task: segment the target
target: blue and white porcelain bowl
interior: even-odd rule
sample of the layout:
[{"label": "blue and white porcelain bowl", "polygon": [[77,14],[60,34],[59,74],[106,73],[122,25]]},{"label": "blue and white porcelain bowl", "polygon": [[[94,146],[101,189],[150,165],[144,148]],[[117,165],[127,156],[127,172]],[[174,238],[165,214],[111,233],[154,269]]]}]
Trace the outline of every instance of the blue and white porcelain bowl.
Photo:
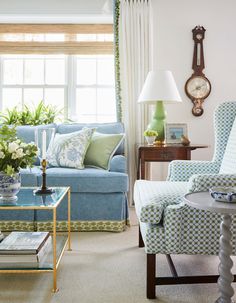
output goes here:
[{"label": "blue and white porcelain bowl", "polygon": [[209,189],[209,191],[212,197],[215,201],[224,202],[235,203],[236,201],[236,187],[213,187]]}]

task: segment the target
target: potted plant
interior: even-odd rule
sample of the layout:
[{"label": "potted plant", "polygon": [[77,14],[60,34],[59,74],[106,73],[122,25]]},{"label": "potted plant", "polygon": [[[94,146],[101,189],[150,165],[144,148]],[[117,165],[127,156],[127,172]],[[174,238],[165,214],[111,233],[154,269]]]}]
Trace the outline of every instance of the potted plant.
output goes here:
[{"label": "potted plant", "polygon": [[157,131],[148,129],[144,131],[144,135],[146,140],[148,144],[149,145],[153,145],[155,141],[155,140],[158,135]]},{"label": "potted plant", "polygon": [[26,105],[25,104],[23,110],[20,110],[16,107],[9,109],[2,113],[0,113],[0,120],[1,124],[10,125],[32,125],[49,124],[55,122],[55,120],[59,117],[62,112],[63,111],[56,109],[58,108],[52,105],[45,105],[42,100],[36,107],[31,109]]},{"label": "potted plant", "polygon": [[19,172],[21,168],[32,167],[34,162],[37,155],[37,148],[34,142],[29,143],[25,143],[19,139],[16,135],[16,130],[14,127],[10,127],[4,124],[0,129],[0,195],[2,200],[12,201],[16,200],[16,195],[20,188],[20,174]]}]

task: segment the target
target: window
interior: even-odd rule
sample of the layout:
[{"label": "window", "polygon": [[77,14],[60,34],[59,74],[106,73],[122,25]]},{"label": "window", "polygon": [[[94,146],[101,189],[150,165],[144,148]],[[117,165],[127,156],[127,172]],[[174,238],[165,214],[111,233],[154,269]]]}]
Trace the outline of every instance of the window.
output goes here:
[{"label": "window", "polygon": [[[0,110],[5,110],[15,106],[22,108],[25,104],[29,107],[35,106],[42,100],[47,104],[52,104],[64,110],[64,117],[79,122],[111,122],[116,121],[116,110],[114,76],[113,36],[111,27],[105,26],[102,30],[93,26],[78,27],[71,25],[66,33],[59,32],[57,28],[52,25],[48,27],[43,26],[47,31],[58,31],[52,33],[39,33],[43,30],[39,24],[32,28],[27,26],[23,28],[19,25],[11,25],[13,28],[6,29],[5,25],[0,25],[0,69]],[[96,29],[93,33],[89,33],[92,29]],[[15,33],[8,32],[15,30]]]},{"label": "window", "polygon": [[75,112],[80,122],[91,122],[95,121],[100,122],[108,122],[116,120],[116,109],[115,102],[110,100],[115,100],[114,75],[114,71],[113,56],[101,55],[94,56],[92,55],[88,56],[78,55],[75,60],[76,60],[76,105]]},{"label": "window", "polygon": [[1,109],[4,110],[16,106],[22,108],[24,104],[29,107],[37,105],[43,99],[45,103],[55,105],[61,108],[64,108],[66,104],[65,99],[65,93],[67,89],[66,80],[66,60],[65,56],[27,55],[1,55],[2,77],[2,82],[1,89],[2,93],[1,102]]}]

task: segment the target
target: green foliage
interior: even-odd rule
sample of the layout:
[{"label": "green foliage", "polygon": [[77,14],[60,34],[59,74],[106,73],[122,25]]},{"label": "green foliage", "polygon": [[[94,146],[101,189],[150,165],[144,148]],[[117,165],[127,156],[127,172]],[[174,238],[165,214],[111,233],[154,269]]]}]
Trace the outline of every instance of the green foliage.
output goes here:
[{"label": "green foliage", "polygon": [[61,110],[57,110],[56,106],[49,105],[45,105],[42,100],[37,106],[36,108],[32,109],[30,109],[26,104],[21,112],[15,106],[12,110],[7,109],[5,113],[0,113],[0,123],[6,125],[32,125],[49,124],[55,122],[58,117],[59,114],[61,114]]},{"label": "green foliage", "polygon": [[34,142],[27,144],[17,138],[16,133],[16,128],[7,126],[8,125],[3,125],[0,129],[0,171],[8,174],[9,175],[13,175],[18,172],[19,172],[20,168],[32,167],[36,156],[37,156],[37,148]]},{"label": "green foliage", "polygon": [[158,136],[158,135],[157,131],[153,130],[150,130],[148,129],[144,131],[144,136],[149,137],[154,136]]}]

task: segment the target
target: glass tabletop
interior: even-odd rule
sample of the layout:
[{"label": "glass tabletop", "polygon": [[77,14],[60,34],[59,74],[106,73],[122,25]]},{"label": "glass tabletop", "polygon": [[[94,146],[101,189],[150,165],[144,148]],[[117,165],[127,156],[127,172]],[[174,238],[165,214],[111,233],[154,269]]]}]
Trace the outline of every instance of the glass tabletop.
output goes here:
[{"label": "glass tabletop", "polygon": [[54,191],[54,193],[49,195],[35,195],[33,191],[37,188],[30,187],[32,188],[22,187],[17,195],[17,200],[13,202],[6,201],[2,200],[0,202],[0,209],[13,209],[11,208],[19,209],[23,208],[32,209],[51,209],[57,207],[67,193],[69,189],[69,187],[53,187]]}]

